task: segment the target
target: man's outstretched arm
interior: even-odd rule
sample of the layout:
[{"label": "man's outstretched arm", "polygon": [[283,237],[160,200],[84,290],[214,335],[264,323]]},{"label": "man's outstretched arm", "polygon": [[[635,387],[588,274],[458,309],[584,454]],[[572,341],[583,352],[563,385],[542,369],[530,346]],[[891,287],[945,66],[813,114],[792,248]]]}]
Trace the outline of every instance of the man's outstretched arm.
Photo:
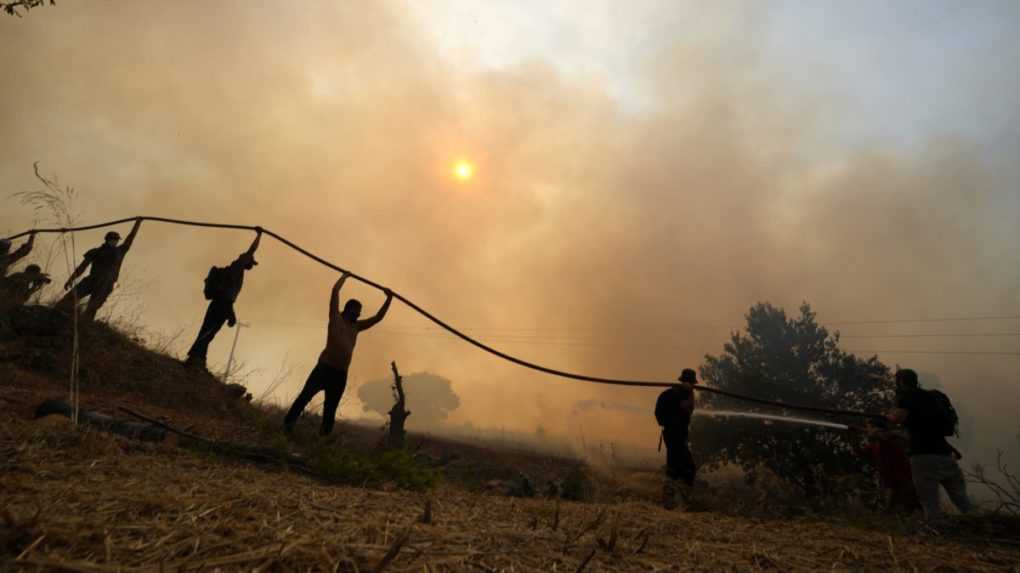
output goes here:
[{"label": "man's outstretched arm", "polygon": [[9,263],[13,263],[26,256],[30,253],[34,245],[35,233],[34,231],[30,232],[28,240],[12,253],[9,259]]},{"label": "man's outstretched arm", "polygon": [[85,254],[81,263],[77,267],[65,283],[64,288],[68,291],[73,285],[75,280],[84,273],[91,264],[93,258],[90,254],[94,251],[90,251]]},{"label": "man's outstretched arm", "polygon": [[249,256],[254,256],[254,255],[258,248],[263,231],[262,227],[256,226],[255,228],[256,232],[256,236],[253,242],[245,253]]},{"label": "man's outstretched arm", "polygon": [[890,413],[886,415],[886,419],[891,422],[895,424],[904,424],[909,414],[908,410],[901,407],[893,409]]},{"label": "man's outstretched arm", "polygon": [[142,220],[141,218],[137,218],[132,228],[124,242],[121,249],[125,252],[128,251],[131,247],[139,230]]},{"label": "man's outstretched arm", "polygon": [[391,290],[385,287],[384,291],[386,294],[386,299],[376,314],[372,317],[358,322],[358,330],[363,331],[379,323],[385,316],[392,302],[393,294]]},{"label": "man's outstretched arm", "polygon": [[690,394],[688,398],[680,403],[680,408],[684,413],[689,415],[693,413],[695,408],[695,402],[693,389],[689,390]]},{"label": "man's outstretched arm", "polygon": [[349,273],[344,272],[334,285],[332,288],[329,306],[329,318],[332,319],[340,314],[339,305],[339,293],[343,285],[349,276]]}]

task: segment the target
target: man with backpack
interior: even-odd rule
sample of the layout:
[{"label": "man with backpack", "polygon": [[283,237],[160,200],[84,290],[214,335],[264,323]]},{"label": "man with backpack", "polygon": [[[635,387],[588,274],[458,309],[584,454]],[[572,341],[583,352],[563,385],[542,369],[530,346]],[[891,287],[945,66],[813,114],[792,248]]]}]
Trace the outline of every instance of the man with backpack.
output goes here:
[{"label": "man with backpack", "polygon": [[681,495],[686,504],[690,503],[689,489],[693,487],[696,472],[696,468],[688,443],[690,422],[695,406],[693,386],[698,383],[695,371],[691,369],[684,369],[678,379],[680,383],[672,386],[660,394],[656,402],[655,413],[656,420],[662,428],[661,436],[667,451],[666,475],[667,479],[664,485],[663,504],[669,510],[677,506],[677,491],[686,486],[686,495]]},{"label": "man with backpack", "polygon": [[230,327],[234,327],[237,321],[234,305],[243,285],[244,273],[258,264],[254,259],[254,255],[259,245],[263,230],[256,226],[256,237],[248,250],[240,255],[226,267],[211,267],[205,279],[204,292],[205,298],[210,301],[202,324],[195,341],[189,350],[185,365],[205,368],[209,345],[225,323]]},{"label": "man with backpack", "polygon": [[896,408],[888,417],[891,422],[906,425],[910,438],[910,465],[917,494],[926,519],[930,523],[937,523],[944,517],[939,502],[939,485],[945,489],[950,499],[961,513],[967,513],[972,507],[967,492],[965,477],[958,464],[959,453],[945,438],[957,434],[958,416],[948,397],[940,391],[920,388],[916,371],[909,369],[901,369],[895,374],[897,402]]}]

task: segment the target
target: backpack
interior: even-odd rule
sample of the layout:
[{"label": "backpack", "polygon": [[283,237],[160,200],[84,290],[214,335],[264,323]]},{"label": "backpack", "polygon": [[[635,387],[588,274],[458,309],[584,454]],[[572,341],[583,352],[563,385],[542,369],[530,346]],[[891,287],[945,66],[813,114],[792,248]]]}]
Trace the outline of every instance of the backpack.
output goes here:
[{"label": "backpack", "polygon": [[958,427],[959,419],[956,411],[947,395],[940,391],[936,390],[927,390],[930,403],[930,411],[927,417],[932,429],[938,431],[944,436],[951,436],[958,435]]},{"label": "backpack", "polygon": [[226,290],[227,274],[227,269],[222,267],[212,266],[209,270],[204,281],[204,287],[203,294],[207,300],[212,300],[223,294]]}]

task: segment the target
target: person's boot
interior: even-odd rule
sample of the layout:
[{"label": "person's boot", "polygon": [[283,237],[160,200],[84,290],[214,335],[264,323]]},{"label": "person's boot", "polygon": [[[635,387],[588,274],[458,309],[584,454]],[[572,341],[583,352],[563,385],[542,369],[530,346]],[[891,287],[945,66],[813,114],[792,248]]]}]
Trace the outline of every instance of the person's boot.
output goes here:
[{"label": "person's boot", "polygon": [[702,500],[695,487],[684,483],[679,484],[680,496],[682,498],[685,511],[696,512],[706,511],[705,505]]},{"label": "person's boot", "polygon": [[198,370],[206,370],[206,361],[204,357],[200,357],[195,355],[188,355],[184,363],[185,367],[192,368]]},{"label": "person's boot", "polygon": [[664,508],[668,510],[674,510],[677,506],[677,500],[675,480],[667,478],[663,485],[663,498],[662,503]]}]

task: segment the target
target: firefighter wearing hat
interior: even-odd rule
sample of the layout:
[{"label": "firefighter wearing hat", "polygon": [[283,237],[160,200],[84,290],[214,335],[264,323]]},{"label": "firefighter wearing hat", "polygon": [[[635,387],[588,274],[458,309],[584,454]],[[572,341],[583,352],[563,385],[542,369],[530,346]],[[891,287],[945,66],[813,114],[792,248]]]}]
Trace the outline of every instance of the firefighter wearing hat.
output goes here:
[{"label": "firefighter wearing hat", "polygon": [[232,328],[237,321],[234,305],[243,286],[244,274],[258,264],[254,257],[263,231],[260,227],[256,227],[256,237],[247,251],[241,254],[226,267],[211,267],[205,281],[204,294],[209,304],[195,341],[189,350],[185,365],[201,368],[205,368],[209,345],[225,323]]},{"label": "firefighter wearing hat", "polygon": [[695,406],[693,386],[698,383],[695,371],[691,369],[684,369],[678,379],[680,383],[672,386],[660,394],[656,403],[655,414],[656,420],[662,428],[662,439],[665,444],[667,453],[666,470],[666,481],[664,485],[664,506],[671,509],[677,506],[677,495],[681,493],[682,501],[689,502],[690,489],[694,484],[696,469],[688,443],[690,422]]}]

